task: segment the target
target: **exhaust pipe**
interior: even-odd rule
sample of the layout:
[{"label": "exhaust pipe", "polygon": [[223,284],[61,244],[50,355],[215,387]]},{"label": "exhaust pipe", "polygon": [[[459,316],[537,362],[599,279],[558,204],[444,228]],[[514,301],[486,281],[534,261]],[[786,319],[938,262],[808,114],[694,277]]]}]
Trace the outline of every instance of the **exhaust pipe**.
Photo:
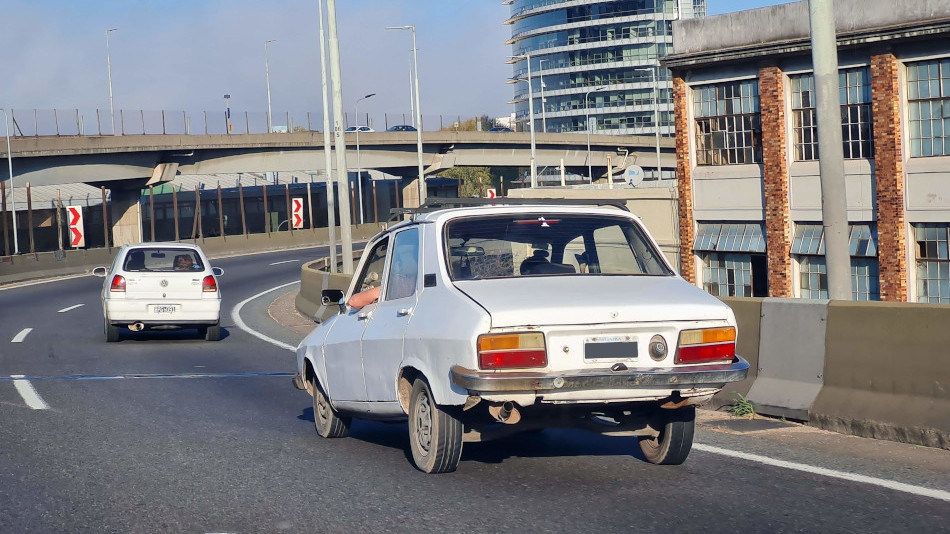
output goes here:
[{"label": "exhaust pipe", "polygon": [[488,407],[489,413],[499,422],[506,424],[515,424],[521,421],[521,414],[512,401],[505,401],[507,402],[493,404]]},{"label": "exhaust pipe", "polygon": [[135,322],[137,323],[130,324],[128,327],[130,331],[136,332],[140,331],[144,329],[144,324],[141,322]]}]

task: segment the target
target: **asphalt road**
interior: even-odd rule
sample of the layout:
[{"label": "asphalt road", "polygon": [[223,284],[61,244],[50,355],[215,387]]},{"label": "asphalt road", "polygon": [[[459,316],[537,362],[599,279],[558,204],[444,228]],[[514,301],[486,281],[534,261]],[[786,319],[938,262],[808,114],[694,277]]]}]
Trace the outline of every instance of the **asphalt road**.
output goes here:
[{"label": "asphalt road", "polygon": [[613,438],[559,429],[485,444],[466,444],[458,472],[435,476],[418,473],[408,461],[407,425],[355,421],[349,438],[328,441],[315,435],[310,396],[292,387],[293,353],[236,327],[230,312],[237,304],[246,327],[287,345],[296,345],[300,336],[269,319],[266,306],[295,283],[301,263],[322,254],[312,249],[220,259],[211,263],[222,268],[224,339],[207,343],[190,331],[125,334],[121,343],[105,344],[98,295],[101,278],[83,277],[0,290],[0,531],[7,532],[737,532],[938,532],[950,529],[950,451],[837,435],[793,424],[736,421],[717,413],[702,412],[693,452],[683,466],[654,466],[642,460],[635,438]]}]

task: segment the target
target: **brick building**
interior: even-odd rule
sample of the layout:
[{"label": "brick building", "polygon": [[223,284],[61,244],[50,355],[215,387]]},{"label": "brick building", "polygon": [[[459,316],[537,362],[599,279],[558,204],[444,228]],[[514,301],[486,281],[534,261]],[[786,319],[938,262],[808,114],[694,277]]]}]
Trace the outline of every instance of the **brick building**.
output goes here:
[{"label": "brick building", "polygon": [[[807,1],[673,23],[674,52],[662,61],[673,73],[682,275],[713,294],[724,296],[827,298],[816,116]],[[835,0],[841,110],[851,261],[853,299],[950,303],[950,4],[945,0]]]}]

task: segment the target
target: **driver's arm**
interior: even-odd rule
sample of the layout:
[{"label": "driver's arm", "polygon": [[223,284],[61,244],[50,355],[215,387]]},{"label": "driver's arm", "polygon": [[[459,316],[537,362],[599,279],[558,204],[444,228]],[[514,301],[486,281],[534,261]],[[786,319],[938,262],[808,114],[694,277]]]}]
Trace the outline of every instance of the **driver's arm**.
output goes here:
[{"label": "driver's arm", "polygon": [[357,293],[350,297],[347,303],[350,306],[357,309],[361,308],[378,300],[380,295],[380,285],[361,292]]}]

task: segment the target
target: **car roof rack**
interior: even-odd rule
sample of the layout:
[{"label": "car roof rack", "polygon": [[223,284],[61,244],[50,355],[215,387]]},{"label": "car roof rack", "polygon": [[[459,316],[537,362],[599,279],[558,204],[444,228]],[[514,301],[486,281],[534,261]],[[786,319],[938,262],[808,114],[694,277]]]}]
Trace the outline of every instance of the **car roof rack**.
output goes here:
[{"label": "car roof rack", "polygon": [[629,212],[625,199],[590,199],[556,198],[471,198],[429,197],[424,205],[416,208],[392,208],[390,221],[395,221],[400,215],[408,215],[413,216],[436,211],[447,208],[458,207],[483,206],[521,205],[545,205],[558,206],[577,205],[612,206]]}]

